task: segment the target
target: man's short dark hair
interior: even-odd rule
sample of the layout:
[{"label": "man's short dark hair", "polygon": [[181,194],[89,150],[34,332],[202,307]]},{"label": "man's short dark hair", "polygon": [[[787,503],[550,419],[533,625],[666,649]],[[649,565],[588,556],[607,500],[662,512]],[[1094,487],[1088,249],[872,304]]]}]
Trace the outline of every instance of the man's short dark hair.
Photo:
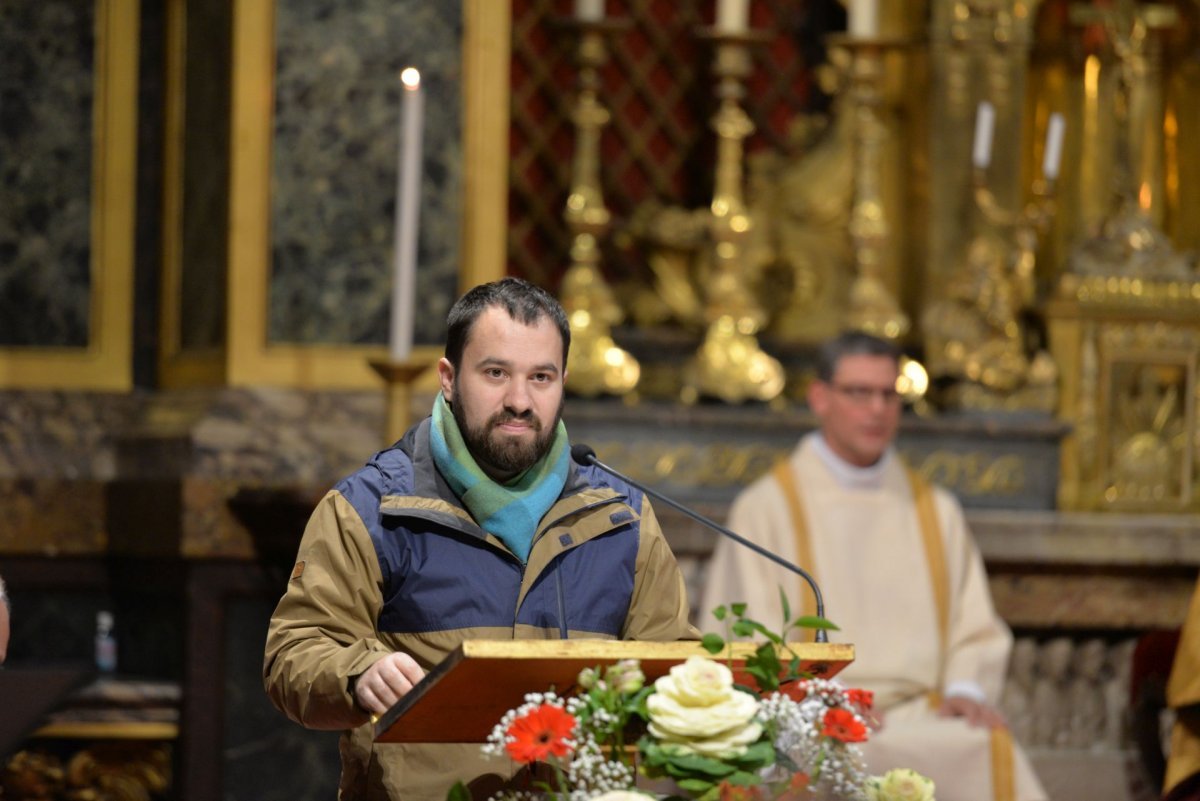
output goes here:
[{"label": "man's short dark hair", "polygon": [[565,371],[570,341],[570,328],[565,312],[557,300],[544,290],[520,278],[507,277],[501,280],[476,286],[455,302],[448,314],[445,356],[457,371],[460,366],[461,358],[474,323],[485,310],[491,307],[503,307],[512,319],[526,325],[535,325],[542,317],[548,317],[557,327],[562,339],[562,358]]},{"label": "man's short dark hair", "polygon": [[823,343],[818,351],[817,378],[826,383],[831,382],[840,360],[848,356],[858,355],[877,356],[889,358],[899,366],[901,355],[900,348],[892,341],[875,336],[862,331],[846,331]]}]

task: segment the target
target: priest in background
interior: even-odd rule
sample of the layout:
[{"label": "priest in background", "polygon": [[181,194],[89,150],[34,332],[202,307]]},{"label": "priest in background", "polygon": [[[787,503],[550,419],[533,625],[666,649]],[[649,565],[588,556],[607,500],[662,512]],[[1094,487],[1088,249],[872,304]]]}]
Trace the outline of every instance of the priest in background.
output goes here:
[{"label": "priest in background", "polygon": [[1165,798],[1169,801],[1200,801],[1200,581],[1198,581],[1183,628],[1166,690],[1168,704],[1175,712],[1176,717],[1173,726],[1164,787]]},{"label": "priest in background", "polygon": [[[805,436],[791,455],[735,498],[728,522],[730,529],[808,569],[823,589],[828,617],[841,628],[830,639],[855,644],[856,660],[838,677],[848,686],[872,691],[880,726],[863,746],[869,772],[879,775],[894,767],[910,767],[935,781],[938,801],[1043,801],[1047,797],[1023,752],[1012,742],[997,707],[1013,637],[993,609],[982,562],[955,497],[909,470],[892,448],[903,404],[896,388],[900,353],[892,343],[858,332],[841,335],[822,346],[817,378],[809,389],[808,402],[819,421],[819,431]],[[798,577],[732,541],[722,539],[712,557],[701,608],[705,616],[720,603],[748,602],[747,615],[774,629],[782,614],[778,588],[807,613],[814,612],[811,591]],[[714,621],[701,621],[704,628],[716,630]]]}]

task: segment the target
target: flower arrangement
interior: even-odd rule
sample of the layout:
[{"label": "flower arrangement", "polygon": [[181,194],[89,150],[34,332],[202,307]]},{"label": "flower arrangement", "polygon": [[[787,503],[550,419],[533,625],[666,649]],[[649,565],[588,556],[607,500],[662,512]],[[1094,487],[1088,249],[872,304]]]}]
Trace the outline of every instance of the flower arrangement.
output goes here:
[{"label": "flower arrangement", "polygon": [[[761,635],[765,640],[742,666],[758,687],[736,685],[731,667],[718,658],[728,638],[707,634],[702,645],[715,658],[692,657],[649,685],[635,659],[583,670],[578,679],[579,693],[567,698],[551,691],[526,694],[523,704],[503,715],[483,747],[483,753],[541,769],[531,773],[526,787],[508,792],[507,799],[552,797],[564,801],[646,799],[635,787],[639,775],[671,788],[670,798],[712,801],[825,798],[852,801],[933,801],[933,782],[906,768],[878,776],[868,776],[858,744],[867,740],[873,720],[871,693],[800,674],[800,658],[787,647],[786,634],[796,628],[837,628],[821,618],[804,617],[791,621],[785,598],[783,631],[777,633],[746,617],[744,604],[713,610],[735,636]],[[449,801],[466,801],[470,796],[461,782],[450,792]],[[635,743],[626,741],[632,731],[641,730]]]}]

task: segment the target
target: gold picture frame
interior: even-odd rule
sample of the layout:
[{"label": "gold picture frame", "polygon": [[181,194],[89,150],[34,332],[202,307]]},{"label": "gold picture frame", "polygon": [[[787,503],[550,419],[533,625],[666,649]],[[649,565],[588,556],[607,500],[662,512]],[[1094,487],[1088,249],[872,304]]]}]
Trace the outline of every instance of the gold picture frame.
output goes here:
[{"label": "gold picture frame", "polygon": [[17,389],[66,389],[122,392],[132,389],[133,293],[136,179],[139,0],[95,0],[94,97],[92,111],[92,138],[93,148],[90,211],[90,263],[91,283],[87,345],[83,347],[0,347],[0,386]]},{"label": "gold picture frame", "polygon": [[[164,388],[200,384],[279,386],[310,389],[378,389],[381,380],[368,362],[387,358],[385,346],[270,344],[267,334],[270,263],[270,178],[273,100],[275,0],[233,0],[231,138],[224,348],[192,354],[179,347],[182,192],[182,62],[168,62],[168,109],[165,166],[168,189],[164,204],[164,268],[159,373]],[[462,250],[459,285],[462,289],[504,276],[506,254],[508,115],[511,6],[495,0],[463,0],[463,137],[464,167]],[[169,52],[185,52],[182,0],[176,0],[168,10],[168,37],[175,40]],[[436,361],[441,349],[427,345],[416,349],[415,357]]]}]

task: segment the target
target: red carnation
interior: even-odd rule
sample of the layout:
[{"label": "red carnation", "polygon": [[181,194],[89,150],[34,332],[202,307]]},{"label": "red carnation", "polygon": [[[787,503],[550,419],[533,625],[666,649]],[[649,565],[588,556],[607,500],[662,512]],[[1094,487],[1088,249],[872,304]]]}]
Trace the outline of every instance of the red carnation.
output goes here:
[{"label": "red carnation", "polygon": [[823,719],[824,727],[822,731],[822,736],[828,736],[843,742],[863,742],[867,740],[867,728],[849,711],[838,707],[827,711]]},{"label": "red carnation", "polygon": [[544,760],[547,756],[564,757],[570,752],[571,748],[567,741],[576,725],[576,719],[560,707],[550,704],[543,704],[515,720],[506,731],[508,738],[505,749],[516,762],[527,764]]},{"label": "red carnation", "polygon": [[720,783],[718,790],[718,797],[719,801],[756,801],[762,797],[758,788],[741,785],[734,785],[724,781]]}]

